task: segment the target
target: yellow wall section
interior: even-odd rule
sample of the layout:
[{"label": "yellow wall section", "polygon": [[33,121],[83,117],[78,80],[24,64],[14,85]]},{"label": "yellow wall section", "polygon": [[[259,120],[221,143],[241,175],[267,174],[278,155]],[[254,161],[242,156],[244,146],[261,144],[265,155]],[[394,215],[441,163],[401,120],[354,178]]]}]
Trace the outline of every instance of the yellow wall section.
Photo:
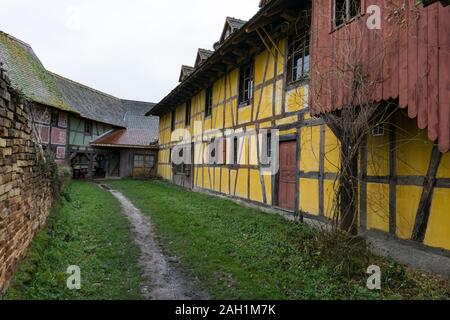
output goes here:
[{"label": "yellow wall section", "polygon": [[397,154],[397,171],[399,175],[426,175],[431,157],[432,143],[428,141],[427,134],[427,130],[419,130],[416,124],[416,120],[410,119],[406,116],[400,113],[398,117],[402,124],[401,130],[397,130],[398,139]]},{"label": "yellow wall section", "polygon": [[298,111],[307,107],[308,103],[308,87],[306,86],[302,86],[295,89],[288,91],[286,97],[287,101],[286,110],[287,112],[291,112]]},{"label": "yellow wall section", "polygon": [[437,178],[450,178],[450,152],[447,153],[442,156],[442,157],[437,174]]},{"label": "yellow wall section", "polygon": [[390,151],[389,136],[390,135],[386,134],[382,136],[375,136],[369,135],[367,145],[368,158],[367,161],[367,174],[370,176],[385,176],[389,174],[389,157]]},{"label": "yellow wall section", "polygon": [[397,228],[396,232],[398,237],[405,239],[410,239],[411,237],[420,200],[422,192],[422,188],[415,186],[397,186],[397,207],[396,220]]},{"label": "yellow wall section", "polygon": [[383,184],[367,183],[367,219],[368,229],[375,229],[383,231],[389,231],[389,185]]},{"label": "yellow wall section", "polygon": [[262,202],[263,201],[262,190],[260,175],[258,170],[250,170],[250,199],[254,201]]},{"label": "yellow wall section", "polygon": [[249,174],[247,169],[239,169],[238,172],[237,176],[237,180],[236,195],[239,197],[244,198],[248,198],[248,174]]},{"label": "yellow wall section", "polygon": [[330,180],[324,180],[324,212],[325,216],[329,218],[333,218],[335,206],[336,206],[336,192],[338,185],[336,181]]},{"label": "yellow wall section", "polygon": [[450,204],[450,189],[436,188],[434,192],[432,204],[431,209],[431,213],[426,234],[424,241],[425,244],[434,247],[442,248],[450,250],[450,216],[449,212]]},{"label": "yellow wall section", "polygon": [[319,172],[320,144],[320,129],[319,125],[314,127],[303,127],[301,130],[301,153],[300,170],[306,172]]},{"label": "yellow wall section", "polygon": [[340,144],[338,140],[331,130],[327,127],[325,127],[325,149],[324,153],[325,155],[324,164],[324,168],[325,172],[330,173],[337,173],[339,166],[340,148]]},{"label": "yellow wall section", "polygon": [[299,190],[300,194],[300,210],[309,214],[318,215],[319,213],[318,180],[312,179],[300,179],[300,186]]}]

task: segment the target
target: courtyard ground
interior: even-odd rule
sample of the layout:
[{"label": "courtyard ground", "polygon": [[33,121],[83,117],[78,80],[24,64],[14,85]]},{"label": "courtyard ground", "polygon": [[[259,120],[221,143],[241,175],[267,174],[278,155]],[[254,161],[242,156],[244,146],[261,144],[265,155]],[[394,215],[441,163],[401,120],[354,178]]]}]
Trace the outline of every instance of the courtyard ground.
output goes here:
[{"label": "courtyard ground", "polygon": [[[143,291],[147,282],[157,282],[142,263],[144,243],[136,241],[136,225],[143,225],[156,244],[156,249],[150,249],[150,255],[159,250],[169,268],[186,279],[191,279],[191,285],[213,299],[450,299],[450,289],[447,281],[433,275],[412,271],[392,261],[372,255],[361,240],[345,241],[338,235],[332,236],[303,224],[286,221],[283,217],[240,206],[232,201],[189,191],[162,181],[117,180],[102,182],[126,196],[122,199],[90,182],[73,182],[62,202],[60,210],[55,210],[46,229],[40,232],[14,279],[6,298],[41,299],[131,299],[148,298]],[[79,265],[84,276],[82,290],[70,291],[65,287],[67,265]],[[382,272],[382,289],[371,291],[366,286],[368,265],[380,265]],[[128,203],[149,220],[131,226],[118,201]]]}]

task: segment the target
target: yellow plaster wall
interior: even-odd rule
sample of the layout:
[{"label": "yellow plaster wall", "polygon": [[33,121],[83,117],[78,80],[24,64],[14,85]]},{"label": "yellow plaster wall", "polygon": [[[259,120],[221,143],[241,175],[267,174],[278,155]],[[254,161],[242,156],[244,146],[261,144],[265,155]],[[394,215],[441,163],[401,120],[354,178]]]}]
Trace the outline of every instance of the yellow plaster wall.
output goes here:
[{"label": "yellow plaster wall", "polygon": [[431,212],[430,216],[427,230],[426,235],[424,240],[424,244],[434,247],[442,248],[450,250],[450,210],[449,212],[450,204],[450,189],[436,188],[434,191],[433,199],[431,207]]},{"label": "yellow plaster wall", "polygon": [[300,170],[306,172],[319,172],[320,144],[320,126],[315,126],[313,127],[303,127],[301,130],[301,149]]},{"label": "yellow plaster wall", "polygon": [[299,188],[300,196],[299,195],[300,202],[299,207],[301,211],[314,215],[319,215],[319,203],[318,180],[314,179],[304,179],[300,179],[300,184]]},{"label": "yellow plaster wall", "polygon": [[369,183],[367,185],[367,225],[368,229],[374,229],[387,232],[389,231],[389,184]]},{"label": "yellow plaster wall", "polygon": [[415,186],[397,186],[397,200],[396,204],[397,208],[396,219],[397,228],[396,232],[397,236],[403,239],[410,239],[412,234],[413,226],[414,228],[415,219],[419,204],[422,192],[422,188]]}]

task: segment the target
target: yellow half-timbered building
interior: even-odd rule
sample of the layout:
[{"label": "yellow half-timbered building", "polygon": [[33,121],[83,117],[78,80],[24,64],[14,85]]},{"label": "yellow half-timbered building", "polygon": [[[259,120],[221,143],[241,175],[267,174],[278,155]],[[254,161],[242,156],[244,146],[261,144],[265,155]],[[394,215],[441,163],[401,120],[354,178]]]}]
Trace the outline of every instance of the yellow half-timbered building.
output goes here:
[{"label": "yellow half-timbered building", "polygon": [[[150,114],[160,116],[160,125],[158,174],[165,179],[192,189],[227,195],[263,206],[272,207],[326,221],[334,211],[340,151],[339,141],[321,118],[310,114],[310,90],[311,56],[316,53],[310,50],[312,1],[270,1],[249,21],[227,18],[221,38],[214,46],[214,51],[199,50],[194,67],[183,66],[179,85],[151,110]],[[381,127],[369,134],[360,153],[359,168],[360,175],[358,224],[361,230],[379,230],[407,240],[411,239],[424,189],[423,185],[432,162],[433,143],[428,140],[426,131],[418,129],[416,123],[399,110],[393,115],[396,131]],[[450,250],[450,217],[447,209],[450,204],[450,156],[447,152],[442,157],[436,176],[439,181],[435,190],[423,243],[428,246]],[[174,150],[178,156],[191,159],[190,164],[177,165],[172,162]],[[280,168],[274,172],[270,171],[262,159],[266,156]],[[187,155],[185,149],[176,149],[175,145],[192,146],[193,152]]]}]

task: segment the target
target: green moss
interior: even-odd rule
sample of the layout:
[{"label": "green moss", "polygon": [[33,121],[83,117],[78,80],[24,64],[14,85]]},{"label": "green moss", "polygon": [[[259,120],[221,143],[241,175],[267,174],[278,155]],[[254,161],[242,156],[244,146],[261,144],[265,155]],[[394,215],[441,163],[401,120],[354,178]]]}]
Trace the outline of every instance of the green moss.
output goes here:
[{"label": "green moss", "polygon": [[25,44],[21,44],[18,40],[14,40],[4,33],[0,31],[0,58],[6,65],[7,73],[11,80],[15,89],[20,90],[29,100],[57,108],[65,111],[76,112],[70,105],[66,103],[60,94],[52,78],[34,53],[31,48],[27,48]]}]

